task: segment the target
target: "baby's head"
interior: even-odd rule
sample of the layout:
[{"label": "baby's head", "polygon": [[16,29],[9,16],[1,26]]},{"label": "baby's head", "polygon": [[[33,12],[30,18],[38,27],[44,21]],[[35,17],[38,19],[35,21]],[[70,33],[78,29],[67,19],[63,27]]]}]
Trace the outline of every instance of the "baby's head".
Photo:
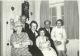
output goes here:
[{"label": "baby's head", "polygon": [[44,28],[40,28],[38,32],[40,36],[45,36],[45,29]]}]

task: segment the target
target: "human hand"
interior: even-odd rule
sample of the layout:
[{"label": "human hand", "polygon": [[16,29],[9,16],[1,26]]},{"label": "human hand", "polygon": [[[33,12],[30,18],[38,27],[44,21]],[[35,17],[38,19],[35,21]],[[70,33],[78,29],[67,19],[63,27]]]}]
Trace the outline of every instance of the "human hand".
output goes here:
[{"label": "human hand", "polygon": [[56,41],[54,42],[56,46],[63,44],[60,42],[62,41]]}]

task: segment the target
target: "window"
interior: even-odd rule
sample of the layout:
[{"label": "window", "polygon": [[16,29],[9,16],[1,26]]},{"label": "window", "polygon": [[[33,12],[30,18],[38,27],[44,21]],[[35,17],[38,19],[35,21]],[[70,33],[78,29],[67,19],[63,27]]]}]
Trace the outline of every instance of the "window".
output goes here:
[{"label": "window", "polygon": [[63,19],[64,21],[64,3],[63,2],[61,3],[52,4],[48,7],[50,8],[50,18],[52,22],[52,26],[55,26],[55,23],[57,19]]},{"label": "window", "polygon": [[61,6],[61,19],[64,20],[64,6]]},{"label": "window", "polygon": [[57,20],[56,8],[57,7],[53,7],[51,8],[50,9],[50,18],[52,22],[52,26],[56,25],[55,24],[56,18]]}]

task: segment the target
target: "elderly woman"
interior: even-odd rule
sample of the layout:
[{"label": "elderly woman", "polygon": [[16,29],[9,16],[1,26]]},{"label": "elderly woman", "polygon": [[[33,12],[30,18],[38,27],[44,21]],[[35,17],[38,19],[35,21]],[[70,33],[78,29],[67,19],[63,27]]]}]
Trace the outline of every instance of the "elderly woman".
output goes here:
[{"label": "elderly woman", "polygon": [[15,30],[16,32],[12,34],[10,39],[11,47],[11,56],[32,56],[28,49],[28,45],[32,45],[32,42],[29,38],[27,33],[23,32],[22,31],[22,24],[20,22],[16,22],[15,25]]},{"label": "elderly woman", "polygon": [[48,37],[45,36],[45,29],[44,28],[40,28],[39,31],[39,35],[36,40],[36,44],[38,48],[42,51],[43,55],[44,56],[57,56],[56,52],[51,46],[51,44],[48,38]]},{"label": "elderly woman", "polygon": [[66,42],[67,38],[64,26],[62,25],[64,25],[63,20],[60,19],[56,21],[56,26],[52,29],[51,36],[52,40],[53,40],[55,45],[58,52],[58,56],[66,56],[66,52],[65,54],[66,48]]}]

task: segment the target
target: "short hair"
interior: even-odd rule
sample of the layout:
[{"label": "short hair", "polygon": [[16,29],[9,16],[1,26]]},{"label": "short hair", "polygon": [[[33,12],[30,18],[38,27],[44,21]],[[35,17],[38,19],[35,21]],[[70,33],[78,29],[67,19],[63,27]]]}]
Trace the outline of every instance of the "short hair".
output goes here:
[{"label": "short hair", "polygon": [[26,20],[27,18],[25,15],[21,15],[20,18],[21,20],[23,16],[24,16]]},{"label": "short hair", "polygon": [[[21,26],[19,27],[23,27],[23,24],[19,21],[17,21],[14,23],[15,25],[13,29],[13,33],[16,33],[17,31],[16,32],[15,28]],[[22,31],[22,30],[21,29],[21,31]]]},{"label": "short hair", "polygon": [[15,24],[15,27],[21,26],[22,28],[23,24],[19,21],[17,21],[13,24]]},{"label": "short hair", "polygon": [[35,21],[31,21],[30,25],[31,27],[33,22],[34,23],[37,25],[38,28],[38,23]]},{"label": "short hair", "polygon": [[46,32],[45,28],[41,28],[43,27],[39,28],[38,32],[40,36],[40,31],[44,31],[45,34]]},{"label": "short hair", "polygon": [[51,23],[51,21],[49,20],[45,20],[44,23],[45,25],[47,21],[48,22],[49,22],[50,25]]},{"label": "short hair", "polygon": [[56,26],[57,24],[57,22],[60,21],[62,26],[64,25],[64,23],[62,19],[58,19],[56,22]]}]

